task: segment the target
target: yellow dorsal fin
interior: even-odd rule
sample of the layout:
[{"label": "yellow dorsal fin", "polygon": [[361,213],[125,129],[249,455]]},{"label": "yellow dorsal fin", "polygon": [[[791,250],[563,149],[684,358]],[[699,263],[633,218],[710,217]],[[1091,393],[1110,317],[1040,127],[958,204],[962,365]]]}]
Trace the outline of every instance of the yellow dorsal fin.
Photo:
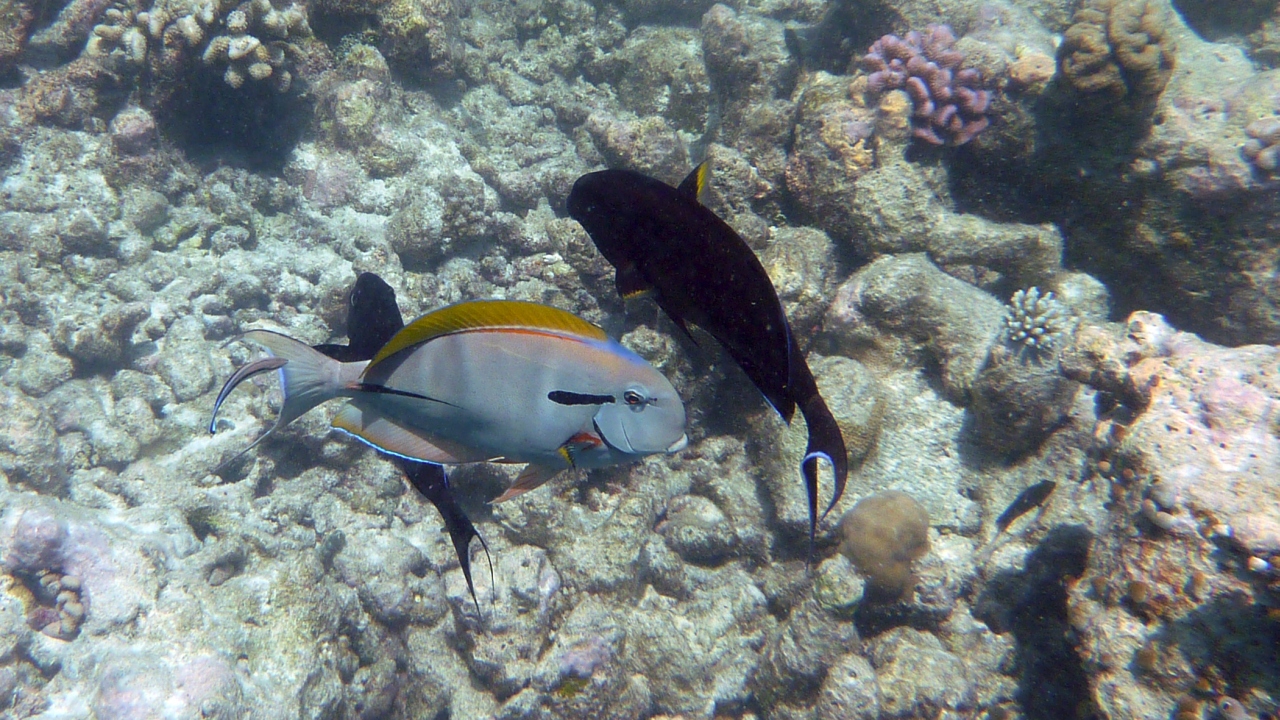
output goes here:
[{"label": "yellow dorsal fin", "polygon": [[701,203],[705,201],[710,179],[710,159],[708,158],[698,165],[684,180],[678,188],[679,192]]},{"label": "yellow dorsal fin", "polygon": [[467,330],[496,328],[533,329],[543,330],[597,340],[608,339],[603,330],[571,313],[550,306],[529,302],[501,300],[479,300],[460,303],[442,308],[422,316],[403,328],[375,355],[365,372],[383,360],[401,351],[440,336]]}]

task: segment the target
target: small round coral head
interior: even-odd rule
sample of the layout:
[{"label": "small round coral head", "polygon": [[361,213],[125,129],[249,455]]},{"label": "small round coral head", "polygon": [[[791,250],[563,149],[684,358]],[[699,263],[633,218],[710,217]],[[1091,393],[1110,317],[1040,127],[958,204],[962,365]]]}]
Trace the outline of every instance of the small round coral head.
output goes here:
[{"label": "small round coral head", "polygon": [[1242,704],[1237,700],[1228,696],[1223,696],[1216,702],[1217,716],[1223,720],[1250,720],[1248,714]]},{"label": "small round coral head", "polygon": [[902,598],[911,590],[914,582],[910,566],[929,551],[929,516],[924,507],[907,493],[889,489],[863,498],[841,518],[839,527],[842,539],[841,550],[867,580],[873,597],[892,601]]}]

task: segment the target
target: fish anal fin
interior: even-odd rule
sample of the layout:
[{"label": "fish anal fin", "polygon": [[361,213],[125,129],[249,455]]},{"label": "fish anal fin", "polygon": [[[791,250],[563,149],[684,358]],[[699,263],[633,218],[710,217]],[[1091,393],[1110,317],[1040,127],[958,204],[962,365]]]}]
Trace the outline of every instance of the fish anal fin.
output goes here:
[{"label": "fish anal fin", "polygon": [[706,159],[691,171],[678,187],[680,193],[700,203],[704,202],[709,185],[710,175],[710,159]]},{"label": "fish anal fin", "polygon": [[332,421],[332,426],[356,437],[382,451],[407,459],[439,464],[455,464],[478,461],[486,458],[472,457],[460,449],[442,447],[440,441],[405,427],[394,420],[373,409],[352,401],[342,408]]},{"label": "fish anal fin", "polygon": [[531,463],[525,467],[516,480],[507,490],[491,502],[495,504],[509,500],[539,487],[559,473],[560,469]]},{"label": "fish anal fin", "polygon": [[436,507],[450,536],[457,558],[478,613],[480,612],[471,572],[470,544],[473,539],[479,540],[488,560],[491,578],[491,587],[495,586],[491,557],[486,542],[454,497],[444,468],[438,465],[399,459],[398,462],[413,487]]}]

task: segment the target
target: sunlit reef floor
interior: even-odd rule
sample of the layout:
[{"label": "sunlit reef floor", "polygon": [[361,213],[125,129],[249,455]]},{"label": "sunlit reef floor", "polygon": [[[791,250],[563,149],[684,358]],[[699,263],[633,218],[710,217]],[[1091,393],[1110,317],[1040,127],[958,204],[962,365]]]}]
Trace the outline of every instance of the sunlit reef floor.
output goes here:
[{"label": "sunlit reef floor", "polygon": [[[1210,8],[1146,2],[1074,3],[744,2],[727,5],[665,0],[280,5],[229,10],[167,2],[156,41],[139,7],[75,0],[63,7],[0,0],[0,165],[0,717],[213,718],[1211,718],[1227,696],[1250,718],[1275,717],[1280,700],[1280,350],[1280,318],[1275,280],[1280,186],[1265,164],[1280,94],[1269,15],[1223,30]],[[273,422],[279,401],[273,376],[247,383],[225,406],[217,435],[206,433],[215,389],[256,351],[228,340],[247,327],[273,328],[312,344],[343,339],[348,288],[366,270],[395,285],[405,317],[472,297],[548,302],[597,322],[669,376],[689,406],[689,449],[634,465],[567,476],[507,504],[487,505],[515,476],[497,465],[459,468],[451,478],[493,556],[476,551],[477,612],[438,515],[383,457],[328,430],[337,402],[306,415],[246,456],[235,456]],[[768,268],[852,454],[849,492],[819,529],[816,558],[807,566],[807,513],[798,468],[806,433],[784,425],[708,336],[688,343],[650,301],[620,302],[610,268],[562,204],[576,177],[603,166],[635,168],[675,184],[703,156],[715,167],[708,204],[742,234]],[[914,136],[912,96],[872,90],[859,58],[877,37],[945,21],[992,94],[989,127],[963,146],[934,147]],[[841,513],[884,488],[909,492],[930,514],[929,545],[902,597],[878,597],[839,550]],[[1169,63],[1105,104],[1063,75],[1058,43],[1111,21],[1137,22]],[[1026,487],[1055,480],[1049,498],[999,531],[995,521]],[[1050,318],[1014,291],[1054,292]],[[280,53],[230,57],[251,35]],[[1032,328],[1050,330],[1053,343],[1027,343]],[[1102,124],[1067,133],[1083,112]]]}]

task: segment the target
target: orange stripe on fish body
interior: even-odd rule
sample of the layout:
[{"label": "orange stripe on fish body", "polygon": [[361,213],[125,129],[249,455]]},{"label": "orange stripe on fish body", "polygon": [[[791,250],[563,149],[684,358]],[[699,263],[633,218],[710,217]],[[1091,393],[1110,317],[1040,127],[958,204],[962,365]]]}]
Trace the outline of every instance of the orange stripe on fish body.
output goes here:
[{"label": "orange stripe on fish body", "polygon": [[566,311],[530,302],[502,300],[484,300],[459,303],[428,313],[402,329],[379,351],[365,369],[365,373],[385,359],[402,351],[441,336],[459,332],[477,330],[515,330],[540,331],[598,341],[608,341],[607,335],[602,329]]}]

